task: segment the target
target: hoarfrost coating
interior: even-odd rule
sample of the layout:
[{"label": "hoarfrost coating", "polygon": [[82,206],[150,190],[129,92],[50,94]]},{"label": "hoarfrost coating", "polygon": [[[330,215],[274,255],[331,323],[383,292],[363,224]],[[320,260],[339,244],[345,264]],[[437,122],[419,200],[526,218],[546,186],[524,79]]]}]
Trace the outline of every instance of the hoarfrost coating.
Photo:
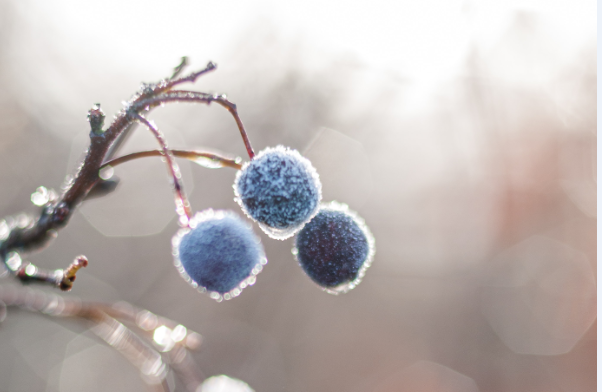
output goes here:
[{"label": "hoarfrost coating", "polygon": [[361,217],[348,209],[347,205],[334,202],[322,204],[319,212],[297,235],[293,251],[300,265],[309,277],[327,292],[334,294],[344,293],[352,289],[360,282],[371,263],[375,252],[374,239],[371,233]]},{"label": "hoarfrost coating", "polygon": [[191,222],[192,229],[185,228],[180,230],[173,239],[173,250],[176,266],[186,281],[203,291],[208,291],[211,297],[219,301],[238,296],[243,288],[255,282],[255,275],[261,271],[262,267],[266,262],[264,251],[259,239],[253,232],[248,224],[231,211],[214,211],[209,209],[195,215]]},{"label": "hoarfrost coating", "polygon": [[317,213],[321,197],[321,185],[318,174],[309,161],[294,150],[281,146],[264,149],[251,161],[243,166],[242,170],[238,173],[235,181],[234,188],[236,199],[246,214],[252,219],[258,222],[261,229],[272,238],[283,240],[293,235],[298,231]]}]

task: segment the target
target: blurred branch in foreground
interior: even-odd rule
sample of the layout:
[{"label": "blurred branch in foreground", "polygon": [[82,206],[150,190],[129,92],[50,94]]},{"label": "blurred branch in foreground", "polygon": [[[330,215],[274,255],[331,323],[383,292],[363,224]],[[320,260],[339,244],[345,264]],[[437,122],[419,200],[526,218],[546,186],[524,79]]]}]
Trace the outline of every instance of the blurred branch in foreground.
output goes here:
[{"label": "blurred branch in foreground", "polygon": [[70,318],[90,324],[91,331],[120,353],[139,370],[140,375],[153,391],[172,391],[167,381],[167,376],[171,370],[183,383],[188,391],[196,391],[205,379],[189,351],[199,349],[202,341],[200,335],[173,321],[154,314],[148,310],[137,308],[126,302],[121,301],[112,304],[84,301],[74,296],[66,297],[29,288],[10,285],[0,285],[0,321],[5,319],[8,307],[16,307],[53,317]]}]

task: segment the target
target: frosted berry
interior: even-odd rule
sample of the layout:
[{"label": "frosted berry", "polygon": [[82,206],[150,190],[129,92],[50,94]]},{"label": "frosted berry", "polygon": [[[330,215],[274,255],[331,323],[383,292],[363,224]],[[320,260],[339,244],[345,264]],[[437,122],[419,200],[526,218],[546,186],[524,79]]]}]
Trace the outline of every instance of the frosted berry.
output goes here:
[{"label": "frosted berry", "polygon": [[318,212],[321,195],[321,184],[317,173],[309,161],[294,150],[280,146],[273,148],[267,148],[259,153],[238,172],[234,185],[234,189],[237,201],[248,216],[257,222],[262,230],[272,238],[283,240],[293,235]]},{"label": "frosted berry", "polygon": [[238,296],[243,288],[255,283],[255,277],[267,262],[264,251],[259,239],[253,232],[249,224],[232,212],[228,211],[215,211],[210,209],[196,214],[190,222],[190,228],[184,228],[179,230],[172,240],[174,259],[174,263],[183,277],[194,287],[203,292],[208,292],[211,297],[219,301],[232,298]]},{"label": "frosted berry", "polygon": [[361,280],[371,263],[375,252],[374,243],[374,238],[362,219],[354,212],[350,211],[346,205],[335,202],[322,204],[319,212],[297,235],[293,251],[300,265],[309,277],[326,291],[332,294],[344,293],[354,288]]}]

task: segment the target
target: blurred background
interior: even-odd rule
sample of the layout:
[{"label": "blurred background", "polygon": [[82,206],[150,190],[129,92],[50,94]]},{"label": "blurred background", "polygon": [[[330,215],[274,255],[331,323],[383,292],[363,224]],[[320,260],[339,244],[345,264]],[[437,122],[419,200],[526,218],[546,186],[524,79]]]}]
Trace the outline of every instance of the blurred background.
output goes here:
[{"label": "blurred background", "polygon": [[[246,381],[255,391],[343,391],[355,392],[426,391],[537,392],[593,391],[596,386],[596,6],[595,1],[357,1],[150,1],[0,0],[0,216],[35,211],[29,196],[40,184],[58,190],[67,174],[72,174],[86,147],[89,130],[85,113],[99,101],[109,121],[141,84],[167,77],[182,55],[190,56],[192,69],[201,69],[210,59],[220,66],[190,89],[223,93],[236,103],[256,151],[279,144],[297,148],[312,160],[322,177],[324,199],[345,202],[365,219],[376,239],[376,257],[363,282],[350,293],[336,297],[324,293],[307,278],[291,256],[292,240],[274,241],[261,234],[269,262],[255,284],[234,300],[218,303],[188,287],[173,267],[170,240],[178,228],[165,168],[159,160],[144,159],[115,168],[121,182],[114,194],[84,203],[50,248],[27,257],[42,268],[64,268],[76,255],[84,254],[91,260],[68,296],[104,302],[125,301],[176,321],[204,335],[203,347],[193,355],[205,376],[224,374]],[[134,367],[88,330],[87,323],[49,317],[12,308],[0,326],[0,391],[143,391],[148,388]],[[245,158],[245,151],[232,117],[219,106],[177,105],[156,109],[151,115],[173,148],[208,149]],[[211,170],[181,161],[184,180],[194,211],[210,208],[240,210],[233,200],[234,169]],[[157,148],[150,133],[139,127],[123,148],[122,153]],[[16,284],[5,277],[1,284]]]}]

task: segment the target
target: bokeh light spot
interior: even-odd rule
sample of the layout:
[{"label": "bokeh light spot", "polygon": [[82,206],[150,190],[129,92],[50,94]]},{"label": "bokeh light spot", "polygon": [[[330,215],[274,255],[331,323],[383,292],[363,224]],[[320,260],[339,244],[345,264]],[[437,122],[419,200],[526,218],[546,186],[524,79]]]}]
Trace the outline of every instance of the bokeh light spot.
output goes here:
[{"label": "bokeh light spot", "polygon": [[569,352],[594,321],[596,317],[596,283],[587,258],[584,254],[558,241],[546,237],[534,236],[516,245],[502,253],[492,261],[489,279],[483,293],[481,310],[491,326],[506,346],[516,353],[542,355],[557,355]]},{"label": "bokeh light spot", "polygon": [[323,183],[329,185],[321,190],[323,195],[322,199],[326,201],[337,200],[343,201],[355,209],[360,208],[370,197],[373,186],[373,181],[369,159],[362,144],[354,139],[340,132],[327,128],[322,128],[302,154],[310,160],[318,172]]}]

